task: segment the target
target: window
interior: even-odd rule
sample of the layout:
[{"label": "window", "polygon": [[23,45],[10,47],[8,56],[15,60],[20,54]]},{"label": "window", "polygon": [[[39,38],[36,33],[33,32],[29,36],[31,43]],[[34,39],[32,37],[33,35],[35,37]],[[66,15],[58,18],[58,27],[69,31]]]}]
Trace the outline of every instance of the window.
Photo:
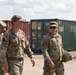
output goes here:
[{"label": "window", "polygon": [[32,29],[36,29],[36,22],[32,22]]},{"label": "window", "polygon": [[37,28],[38,30],[41,29],[41,22],[38,22],[37,24]]}]

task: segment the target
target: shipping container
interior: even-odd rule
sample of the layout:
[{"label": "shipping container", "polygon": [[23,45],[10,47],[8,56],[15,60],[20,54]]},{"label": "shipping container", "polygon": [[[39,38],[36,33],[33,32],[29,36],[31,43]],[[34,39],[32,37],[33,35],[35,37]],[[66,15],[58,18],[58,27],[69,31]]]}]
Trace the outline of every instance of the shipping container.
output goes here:
[{"label": "shipping container", "polygon": [[[30,42],[28,43],[32,43],[30,41],[31,36],[30,31],[30,25],[29,21],[21,21],[21,25],[20,28],[23,32],[24,30],[25,36],[26,34],[27,40]],[[7,27],[6,25],[6,30],[7,30],[12,27],[12,22],[9,20],[2,20],[6,23]],[[18,25],[17,26],[18,28]]]},{"label": "shipping container", "polygon": [[44,35],[49,32],[49,24],[51,21],[55,21],[58,22],[58,23],[59,27],[58,25],[59,30],[58,28],[58,32],[62,37],[63,41],[63,45],[64,49],[68,51],[72,50],[76,50],[76,21],[67,20],[57,19],[32,19],[31,22],[31,38],[32,42],[31,40],[31,46],[32,50],[36,53],[41,53],[41,42]]},{"label": "shipping container", "polygon": [[6,30],[7,30],[12,27],[11,21],[9,20],[2,20],[6,23],[7,27],[6,25]]}]

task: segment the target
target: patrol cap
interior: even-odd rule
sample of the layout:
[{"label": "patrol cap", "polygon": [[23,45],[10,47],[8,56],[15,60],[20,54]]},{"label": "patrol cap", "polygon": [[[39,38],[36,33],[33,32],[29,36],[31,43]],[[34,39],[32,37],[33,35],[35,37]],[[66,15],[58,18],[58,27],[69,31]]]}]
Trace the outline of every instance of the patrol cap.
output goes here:
[{"label": "patrol cap", "polygon": [[11,19],[11,21],[23,21],[21,16],[19,15],[13,15]]},{"label": "patrol cap", "polygon": [[51,21],[49,25],[51,26],[49,27],[58,27],[58,23],[55,21]]},{"label": "patrol cap", "polygon": [[5,22],[1,21],[0,22],[0,28],[4,30],[5,30],[6,24]]}]

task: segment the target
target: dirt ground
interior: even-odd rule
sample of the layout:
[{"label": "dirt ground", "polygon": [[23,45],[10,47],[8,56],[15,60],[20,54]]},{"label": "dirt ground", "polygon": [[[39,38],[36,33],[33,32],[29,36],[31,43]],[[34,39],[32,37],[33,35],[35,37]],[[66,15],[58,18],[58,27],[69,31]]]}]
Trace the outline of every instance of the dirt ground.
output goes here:
[{"label": "dirt ground", "polygon": [[[36,64],[33,68],[29,58],[25,55],[25,59],[24,64],[23,74],[21,75],[42,75],[43,73],[43,56],[41,55],[35,55],[35,60]],[[76,51],[70,51],[72,52],[68,52],[73,56],[73,60],[66,63],[64,63],[65,71],[65,75],[76,75]]]}]

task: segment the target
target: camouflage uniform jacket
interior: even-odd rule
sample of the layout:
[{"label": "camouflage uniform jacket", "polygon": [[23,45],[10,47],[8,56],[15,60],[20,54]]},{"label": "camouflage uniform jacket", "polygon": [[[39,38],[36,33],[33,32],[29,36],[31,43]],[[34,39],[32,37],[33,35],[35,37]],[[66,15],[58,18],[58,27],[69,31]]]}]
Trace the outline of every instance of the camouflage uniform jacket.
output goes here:
[{"label": "camouflage uniform jacket", "polygon": [[[1,48],[2,60],[3,58],[2,62],[5,63],[6,58],[11,57],[19,58],[23,58],[25,53],[31,58],[34,56],[32,55],[33,53],[30,48],[29,44],[25,36],[25,34],[22,30],[18,30],[18,31],[16,34],[13,28],[12,28],[8,30],[4,33],[1,45],[2,45]],[[5,59],[5,60],[4,61],[4,59]]]},{"label": "camouflage uniform jacket", "polygon": [[52,62],[56,63],[62,60],[62,53],[64,50],[62,47],[62,39],[60,35],[58,34],[54,36],[50,33],[47,33],[43,38],[41,45],[42,47],[42,51],[44,58],[45,61],[47,61],[47,63],[51,63]]}]

